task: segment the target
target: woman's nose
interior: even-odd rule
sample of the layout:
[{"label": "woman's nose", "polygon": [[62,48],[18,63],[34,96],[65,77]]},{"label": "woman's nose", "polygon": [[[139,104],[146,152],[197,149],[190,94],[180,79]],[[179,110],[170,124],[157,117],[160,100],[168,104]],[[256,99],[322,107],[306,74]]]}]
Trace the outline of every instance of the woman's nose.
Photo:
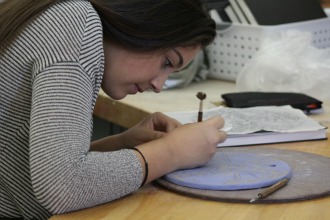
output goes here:
[{"label": "woman's nose", "polygon": [[162,89],[165,83],[165,82],[168,78],[169,74],[162,74],[157,77],[156,76],[153,80],[152,79],[150,83],[151,85],[151,89],[156,93],[162,92],[161,91]]}]

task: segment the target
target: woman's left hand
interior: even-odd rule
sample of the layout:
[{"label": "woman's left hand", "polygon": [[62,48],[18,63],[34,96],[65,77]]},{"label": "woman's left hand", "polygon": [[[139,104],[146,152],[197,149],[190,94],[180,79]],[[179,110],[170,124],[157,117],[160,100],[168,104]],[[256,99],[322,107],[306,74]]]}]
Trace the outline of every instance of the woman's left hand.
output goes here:
[{"label": "woman's left hand", "polygon": [[164,113],[157,112],[150,115],[133,127],[129,129],[121,134],[122,141],[125,143],[126,147],[134,147],[141,144],[163,137],[168,133],[177,127],[181,125],[178,121],[165,115]]}]

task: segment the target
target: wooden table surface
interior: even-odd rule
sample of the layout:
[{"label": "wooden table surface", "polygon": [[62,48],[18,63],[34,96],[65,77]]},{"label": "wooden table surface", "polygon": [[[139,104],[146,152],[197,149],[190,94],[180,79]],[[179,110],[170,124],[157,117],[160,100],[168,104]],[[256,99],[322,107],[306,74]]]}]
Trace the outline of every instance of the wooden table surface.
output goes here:
[{"label": "wooden table surface", "polygon": [[320,1],[323,7],[326,8],[330,8],[330,0],[322,0]]},{"label": "wooden table surface", "polygon": [[[157,220],[161,219],[182,220],[182,219],[197,220],[205,219],[210,220],[216,219],[245,220],[273,220],[284,219],[293,220],[297,219],[302,220],[308,219],[317,220],[323,220],[330,219],[330,197],[297,202],[274,204],[252,204],[230,203],[199,199],[186,196],[171,192],[152,183],[143,187],[130,195],[110,203],[87,209],[61,215],[54,216],[49,220],[97,220],[130,219]],[[216,102],[220,101],[220,93],[237,91],[233,83],[214,80],[209,80],[204,82],[193,84],[183,89],[177,89],[164,91],[159,94],[155,94],[150,92],[128,97],[121,101],[115,101],[111,100],[101,92],[95,113],[99,116],[120,124],[129,127],[151,112],[158,111],[168,111],[189,110],[198,108],[198,100],[194,95],[199,91],[204,91],[207,95],[206,108],[212,106],[212,102]],[[321,141],[312,141],[264,145],[266,147],[270,147],[307,152],[330,157],[330,139]],[[311,117],[329,127],[330,125],[330,109],[329,102],[324,104],[324,112]],[[327,131],[328,138],[330,136],[329,129]]]}]

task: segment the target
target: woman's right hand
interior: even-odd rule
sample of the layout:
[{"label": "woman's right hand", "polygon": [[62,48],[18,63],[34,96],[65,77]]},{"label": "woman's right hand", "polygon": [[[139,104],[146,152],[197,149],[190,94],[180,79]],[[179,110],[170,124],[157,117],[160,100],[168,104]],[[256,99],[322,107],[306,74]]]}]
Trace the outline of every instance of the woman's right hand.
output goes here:
[{"label": "woman's right hand", "polygon": [[174,164],[176,165],[176,169],[183,169],[192,168],[204,165],[206,163],[212,158],[216,151],[218,144],[222,142],[226,139],[226,133],[220,129],[224,126],[224,119],[218,116],[216,116],[202,122],[187,124],[181,126],[175,129],[163,138],[163,140],[169,149],[173,159]]},{"label": "woman's right hand", "polygon": [[[224,127],[224,119],[218,116],[216,116],[204,121],[183,125],[175,128],[162,137],[146,143],[136,146],[144,156],[149,165],[149,170],[147,178],[147,183],[175,170],[192,168],[201,166],[207,163],[212,158],[216,151],[217,145],[226,139],[226,133],[220,129]],[[144,163],[141,155],[135,152],[142,164]]]}]

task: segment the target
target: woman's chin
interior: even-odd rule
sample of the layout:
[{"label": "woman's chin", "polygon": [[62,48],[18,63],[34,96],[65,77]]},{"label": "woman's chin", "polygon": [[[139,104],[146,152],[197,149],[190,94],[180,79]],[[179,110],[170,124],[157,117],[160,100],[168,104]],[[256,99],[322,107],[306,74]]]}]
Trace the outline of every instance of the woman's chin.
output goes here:
[{"label": "woman's chin", "polygon": [[119,93],[108,91],[104,91],[109,97],[115,100],[120,100],[126,97],[128,95],[125,93]]},{"label": "woman's chin", "polygon": [[110,97],[115,100],[119,100],[124,99],[127,95],[126,93],[125,95],[121,95],[111,96]]}]

